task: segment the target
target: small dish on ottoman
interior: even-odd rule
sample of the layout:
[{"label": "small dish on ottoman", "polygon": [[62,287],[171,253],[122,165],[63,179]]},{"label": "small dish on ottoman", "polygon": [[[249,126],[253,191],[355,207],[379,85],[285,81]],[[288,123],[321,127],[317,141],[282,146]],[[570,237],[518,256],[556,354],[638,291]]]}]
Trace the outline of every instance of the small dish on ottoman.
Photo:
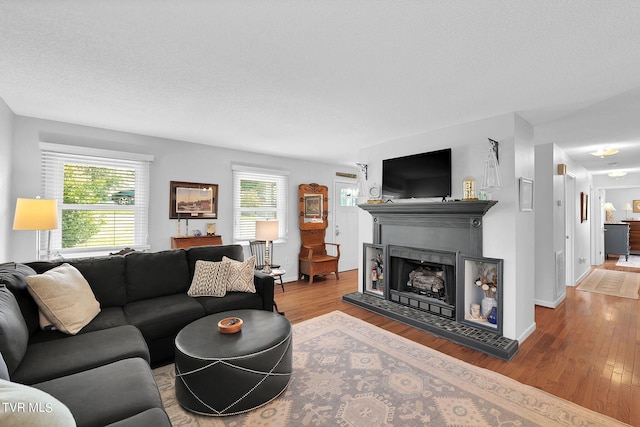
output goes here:
[{"label": "small dish on ottoman", "polygon": [[218,322],[218,328],[221,333],[226,334],[233,334],[239,332],[242,328],[243,322],[241,318],[235,317],[228,317],[223,319]]}]

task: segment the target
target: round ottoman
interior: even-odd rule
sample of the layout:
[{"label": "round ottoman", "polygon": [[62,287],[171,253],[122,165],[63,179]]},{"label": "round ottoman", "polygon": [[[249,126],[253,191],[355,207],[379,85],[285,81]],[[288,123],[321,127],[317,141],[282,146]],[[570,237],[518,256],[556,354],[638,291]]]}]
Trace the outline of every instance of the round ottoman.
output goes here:
[{"label": "round ottoman", "polygon": [[[182,329],[175,338],[175,365],[176,375],[175,390],[177,400],[185,409],[195,413],[213,416],[225,416],[249,411],[271,401],[285,390],[291,378],[292,366],[292,345],[291,324],[284,316],[263,310],[234,310],[207,316],[193,322]],[[235,334],[223,334],[218,331],[217,323],[225,317],[237,317],[243,320],[242,330]]]}]

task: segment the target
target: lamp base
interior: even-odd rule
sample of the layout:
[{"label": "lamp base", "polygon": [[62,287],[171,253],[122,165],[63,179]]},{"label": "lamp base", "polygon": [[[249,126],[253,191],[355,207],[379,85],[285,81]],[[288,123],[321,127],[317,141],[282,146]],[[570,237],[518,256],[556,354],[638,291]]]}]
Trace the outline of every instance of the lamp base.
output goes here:
[{"label": "lamp base", "polygon": [[266,274],[271,274],[272,272],[272,270],[269,264],[266,264],[262,270],[261,271]]}]

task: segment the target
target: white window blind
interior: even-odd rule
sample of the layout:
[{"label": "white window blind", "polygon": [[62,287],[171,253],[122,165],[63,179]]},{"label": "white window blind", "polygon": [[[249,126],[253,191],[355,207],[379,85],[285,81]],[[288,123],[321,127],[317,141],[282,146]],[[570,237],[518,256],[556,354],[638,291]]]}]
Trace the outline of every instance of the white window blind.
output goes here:
[{"label": "white window blind", "polygon": [[285,240],[287,231],[287,200],[289,172],[278,170],[263,169],[242,165],[232,165],[233,181],[233,213],[234,217],[233,236],[234,242],[244,242],[255,239],[255,223],[259,220],[279,220],[279,240]]},{"label": "white window blind", "polygon": [[[59,218],[59,227],[51,233],[51,253],[64,255],[98,255],[128,247],[135,249],[149,249],[148,236],[149,171],[151,156],[54,144],[41,143],[42,177],[44,197],[58,200]],[[43,236],[40,243],[41,254],[45,248],[46,240]]]}]

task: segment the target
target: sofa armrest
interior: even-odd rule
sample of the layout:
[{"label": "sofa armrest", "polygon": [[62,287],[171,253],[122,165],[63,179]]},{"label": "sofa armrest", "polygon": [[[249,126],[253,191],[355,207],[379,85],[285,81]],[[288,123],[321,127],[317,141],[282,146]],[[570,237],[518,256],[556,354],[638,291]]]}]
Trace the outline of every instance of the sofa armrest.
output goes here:
[{"label": "sofa armrest", "polygon": [[254,273],[254,283],[256,290],[256,292],[262,296],[263,304],[262,310],[273,311],[274,303],[274,279],[272,276],[265,274],[260,271],[256,270]]}]

